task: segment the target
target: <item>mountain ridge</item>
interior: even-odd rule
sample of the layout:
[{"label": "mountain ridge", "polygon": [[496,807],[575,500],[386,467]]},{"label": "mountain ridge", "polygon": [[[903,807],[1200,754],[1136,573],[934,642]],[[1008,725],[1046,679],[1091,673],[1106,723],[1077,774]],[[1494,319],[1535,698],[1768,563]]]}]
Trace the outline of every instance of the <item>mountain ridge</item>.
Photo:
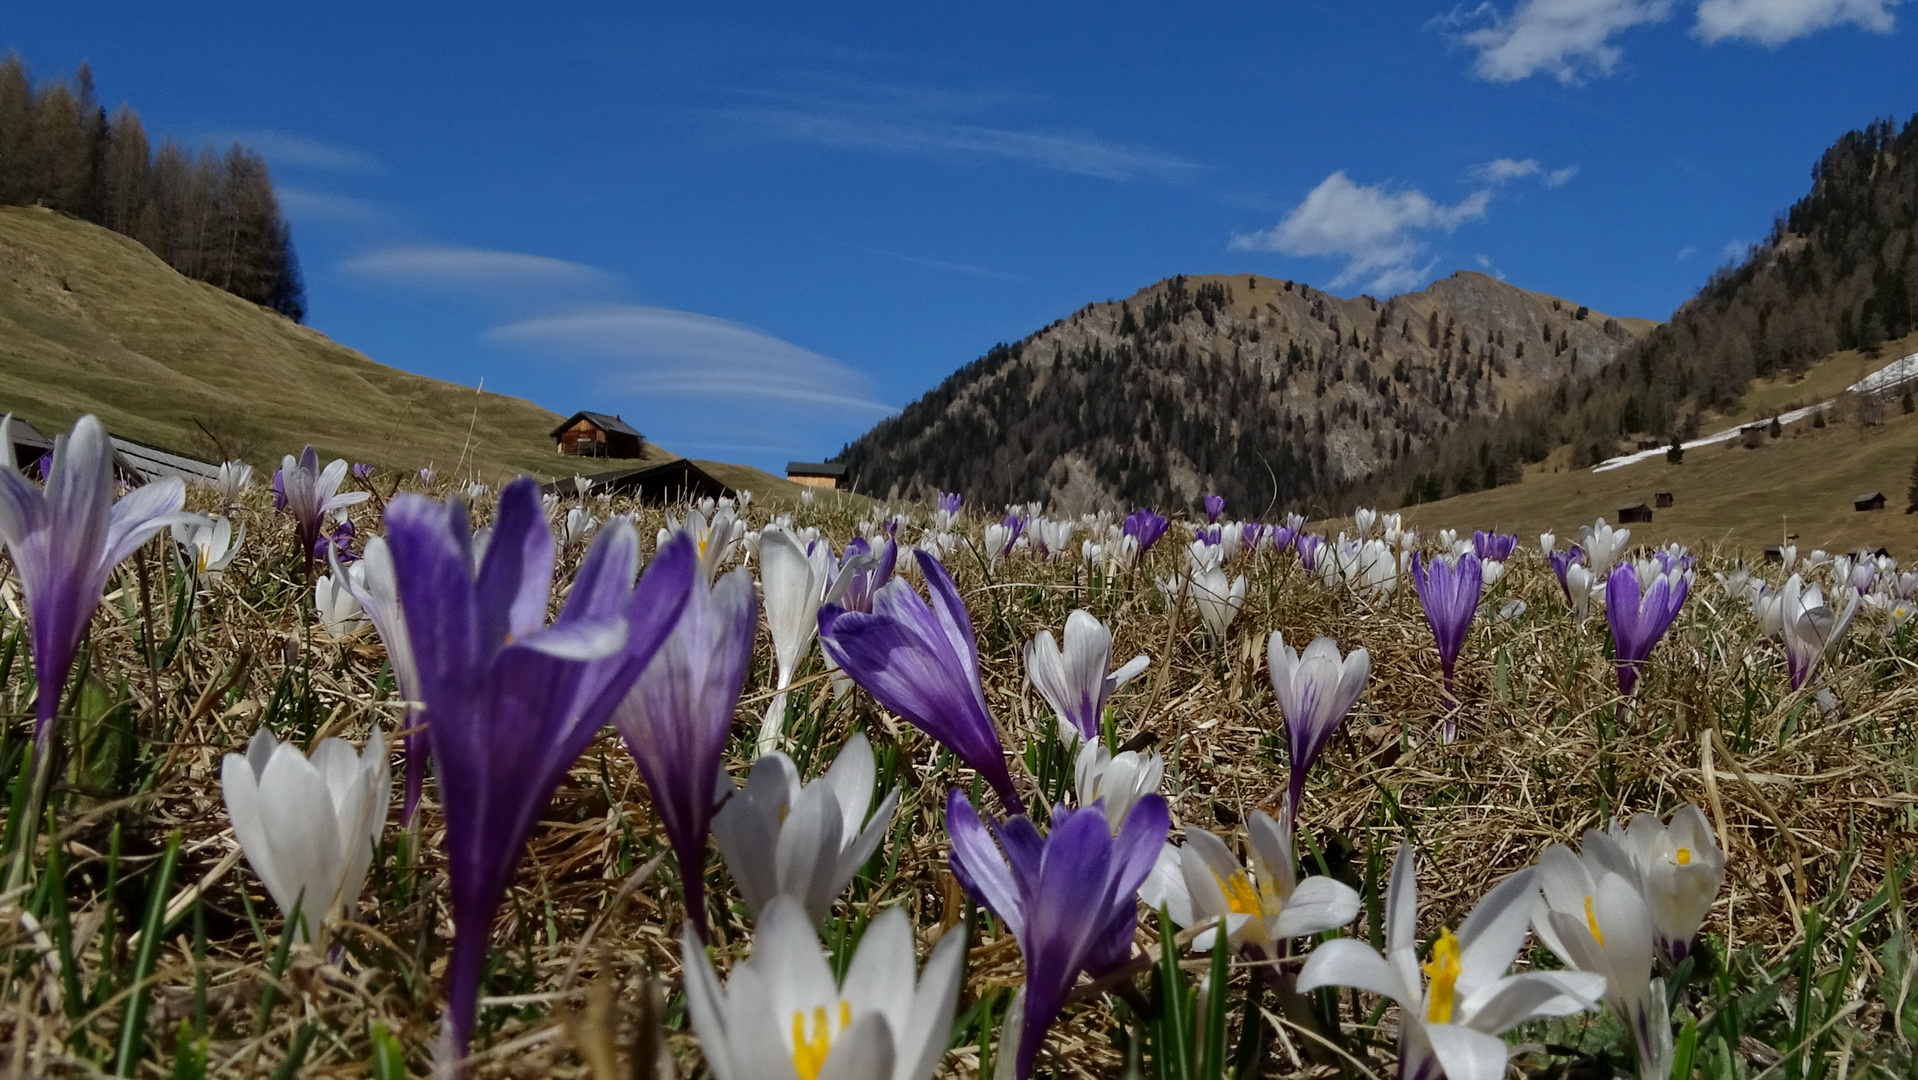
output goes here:
[{"label": "mountain ridge", "polygon": [[[1464,420],[1495,415],[1511,398],[1524,398],[1611,363],[1623,347],[1658,325],[1648,320],[1610,317],[1563,298],[1521,289],[1484,274],[1462,270],[1419,291],[1389,298],[1339,297],[1297,282],[1239,273],[1163,279],[1125,299],[1090,304],[1014,343],[996,347],[840,451],[860,490],[881,497],[918,497],[953,489],[981,502],[1044,500],[1071,511],[1126,503],[1187,507],[1212,490],[1248,506],[1304,509],[1449,434]],[[1141,407],[1121,409],[1129,396]]]}]

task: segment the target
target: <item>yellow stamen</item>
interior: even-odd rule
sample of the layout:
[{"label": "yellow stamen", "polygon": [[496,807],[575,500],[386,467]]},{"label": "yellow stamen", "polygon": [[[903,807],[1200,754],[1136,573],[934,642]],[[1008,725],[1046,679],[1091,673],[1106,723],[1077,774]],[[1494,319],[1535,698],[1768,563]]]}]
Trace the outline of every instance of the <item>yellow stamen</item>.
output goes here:
[{"label": "yellow stamen", "polygon": [[[800,1080],[816,1080],[829,1055],[833,1032],[826,1007],[817,1005],[813,1012],[813,1034],[809,1040],[806,1034],[806,1019],[803,1011],[795,1011],[792,1019],[793,1045],[792,1060]],[[839,1017],[841,1031],[851,1024],[851,1009],[848,1001],[842,999],[839,1003]]]},{"label": "yellow stamen", "polygon": [[1594,913],[1592,896],[1585,896],[1584,907],[1590,932],[1600,948],[1605,948],[1605,939]]},{"label": "yellow stamen", "polygon": [[1690,863],[1692,857],[1689,847],[1681,846],[1677,848],[1676,857],[1676,861],[1679,866],[1684,866]]},{"label": "yellow stamen", "polygon": [[1431,981],[1428,996],[1427,1023],[1450,1023],[1455,1005],[1456,982],[1460,974],[1460,948],[1457,936],[1447,928],[1433,945],[1429,961],[1421,968]]},{"label": "yellow stamen", "polygon": [[1236,870],[1228,877],[1222,878],[1214,870],[1213,875],[1225,896],[1229,909],[1232,913],[1254,915],[1263,913],[1259,896],[1243,870]]}]

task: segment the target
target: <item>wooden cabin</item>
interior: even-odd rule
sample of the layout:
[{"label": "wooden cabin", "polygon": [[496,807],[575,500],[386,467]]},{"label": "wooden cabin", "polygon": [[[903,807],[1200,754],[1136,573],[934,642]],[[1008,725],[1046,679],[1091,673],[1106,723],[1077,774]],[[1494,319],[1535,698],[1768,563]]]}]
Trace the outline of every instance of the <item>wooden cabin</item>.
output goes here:
[{"label": "wooden cabin", "polygon": [[581,410],[575,414],[550,433],[556,441],[556,451],[562,454],[584,457],[629,459],[642,457],[644,443],[643,436],[616,414],[611,415]]},{"label": "wooden cabin", "polygon": [[815,463],[788,461],[786,468],[786,476],[788,480],[804,486],[842,490],[847,487],[847,470],[845,465],[837,463]]},{"label": "wooden cabin", "polygon": [[1655,508],[1663,509],[1672,507],[1675,503],[1674,493],[1666,492],[1655,494],[1654,503]]},{"label": "wooden cabin", "polygon": [[1872,492],[1859,495],[1854,500],[1854,512],[1861,512],[1874,511],[1884,509],[1886,504],[1886,496],[1881,492]]},{"label": "wooden cabin", "polygon": [[1765,442],[1768,433],[1766,424],[1754,424],[1741,428],[1740,433],[1742,444],[1747,448],[1756,448]]},{"label": "wooden cabin", "polygon": [[1653,511],[1651,507],[1642,502],[1637,504],[1621,508],[1618,512],[1617,518],[1620,524],[1635,523],[1650,523],[1653,519]]}]

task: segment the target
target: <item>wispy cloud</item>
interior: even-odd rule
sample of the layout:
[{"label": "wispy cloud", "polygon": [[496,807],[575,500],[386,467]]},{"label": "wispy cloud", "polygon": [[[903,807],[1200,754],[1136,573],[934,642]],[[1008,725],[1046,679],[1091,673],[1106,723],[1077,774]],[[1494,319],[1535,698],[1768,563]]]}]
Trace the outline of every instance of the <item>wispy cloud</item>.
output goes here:
[{"label": "wispy cloud", "polygon": [[1081,133],[1038,130],[1013,125],[981,122],[979,115],[1005,104],[1027,100],[1022,95],[945,91],[847,82],[844,94],[814,95],[764,91],[733,91],[750,102],[702,112],[786,141],[952,161],[998,161],[1118,182],[1143,181],[1176,182],[1203,173],[1205,166],[1186,157]]},{"label": "wispy cloud", "polygon": [[876,416],[894,412],[893,408],[871,399],[867,378],[844,363],[735,322],[701,314],[633,304],[608,304],[587,306],[508,323],[486,333],[486,340],[555,356],[590,359],[608,391],[659,396],[676,395],[730,399],[757,398],[811,409]]},{"label": "wispy cloud", "polygon": [[1676,254],[1674,258],[1674,263],[1682,263],[1686,262],[1700,254],[1700,249],[1694,245],[1688,245],[1681,248]]},{"label": "wispy cloud", "polygon": [[368,201],[295,185],[277,184],[274,189],[282,209],[291,217],[298,219],[344,222],[370,222],[386,220],[391,216],[385,208]]},{"label": "wispy cloud", "polygon": [[844,241],[835,241],[838,245],[862,252],[929,269],[976,278],[1019,284],[1032,284],[1032,278],[966,263],[912,255]]},{"label": "wispy cloud", "polygon": [[1775,48],[1791,40],[1827,28],[1850,24],[1878,34],[1890,34],[1896,24],[1891,10],[1900,0],[1701,0],[1693,33],[1708,44],[1729,38],[1747,40]]},{"label": "wispy cloud", "polygon": [[1484,183],[1495,185],[1515,179],[1537,176],[1545,187],[1554,188],[1562,186],[1576,176],[1579,167],[1575,165],[1567,166],[1554,170],[1546,170],[1537,159],[1516,160],[1506,157],[1472,167],[1471,176]]},{"label": "wispy cloud", "polygon": [[1591,75],[1609,76],[1624,56],[1612,39],[1632,27],[1662,21],[1670,16],[1673,0],[1521,0],[1507,17],[1491,2],[1456,9],[1426,24],[1478,53],[1473,72],[1481,78],[1496,82],[1515,82],[1543,72],[1570,86]]},{"label": "wispy cloud", "polygon": [[266,158],[271,165],[344,173],[368,173],[382,171],[383,166],[376,158],[359,150],[303,135],[262,129],[212,132],[206,136],[207,141],[217,145],[238,141],[256,150]]},{"label": "wispy cloud", "polygon": [[609,275],[596,267],[549,257],[516,252],[432,245],[401,245],[371,251],[343,262],[340,269],[361,277],[414,286],[447,289],[518,287],[599,287],[609,282]]},{"label": "wispy cloud", "polygon": [[1718,260],[1721,265],[1735,265],[1742,264],[1750,255],[1756,242],[1743,238],[1734,238],[1726,243],[1718,254]]}]

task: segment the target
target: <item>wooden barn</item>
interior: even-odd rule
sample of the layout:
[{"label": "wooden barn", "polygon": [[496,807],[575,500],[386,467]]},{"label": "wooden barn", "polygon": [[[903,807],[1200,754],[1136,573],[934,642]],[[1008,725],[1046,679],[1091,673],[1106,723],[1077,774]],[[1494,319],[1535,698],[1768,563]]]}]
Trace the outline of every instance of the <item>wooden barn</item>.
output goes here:
[{"label": "wooden barn", "polygon": [[786,478],[794,483],[817,488],[845,489],[847,485],[847,471],[845,465],[836,463],[817,463],[789,461],[786,467]]},{"label": "wooden barn", "polygon": [[1883,510],[1886,504],[1886,496],[1881,492],[1872,492],[1859,495],[1854,500],[1854,511],[1861,512]]},{"label": "wooden barn", "polygon": [[616,414],[611,415],[582,410],[574,414],[551,433],[556,442],[556,452],[572,456],[625,459],[642,457],[644,443],[643,436]]},{"label": "wooden barn", "polygon": [[1653,519],[1653,511],[1651,507],[1642,502],[1637,504],[1621,508],[1618,512],[1617,519],[1620,524],[1635,523],[1650,523]]}]

